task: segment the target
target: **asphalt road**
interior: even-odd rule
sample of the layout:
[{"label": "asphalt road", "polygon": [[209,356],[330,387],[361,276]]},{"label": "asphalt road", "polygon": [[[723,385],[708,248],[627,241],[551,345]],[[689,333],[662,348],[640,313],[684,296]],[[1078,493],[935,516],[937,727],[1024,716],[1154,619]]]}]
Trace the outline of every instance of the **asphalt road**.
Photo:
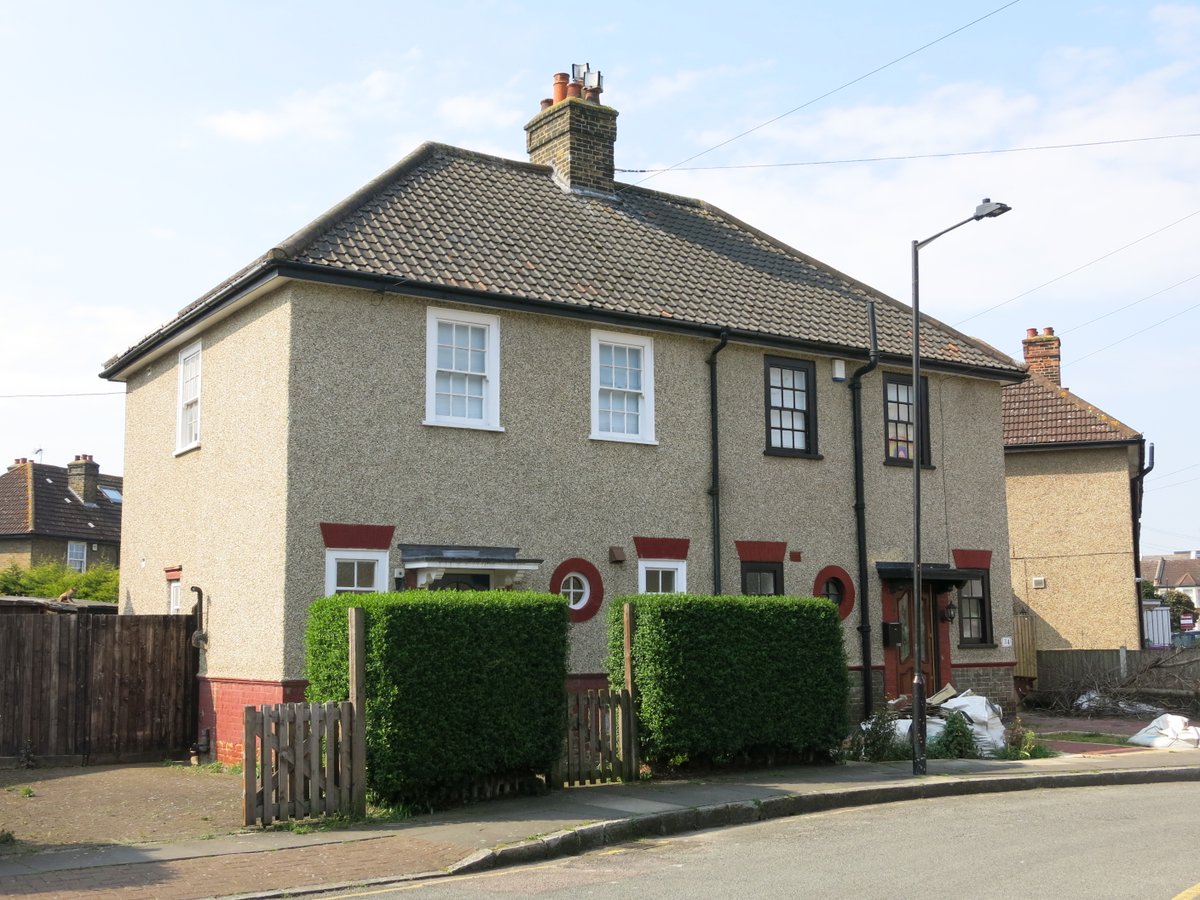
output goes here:
[{"label": "asphalt road", "polygon": [[449,879],[339,893],[328,897],[393,897],[466,898],[489,897],[720,898],[796,898],[800,897],[907,898],[1140,898],[1200,897],[1200,856],[1193,847],[1200,789],[1191,783],[1045,790],[913,802],[835,811],[626,845],[547,863]]}]

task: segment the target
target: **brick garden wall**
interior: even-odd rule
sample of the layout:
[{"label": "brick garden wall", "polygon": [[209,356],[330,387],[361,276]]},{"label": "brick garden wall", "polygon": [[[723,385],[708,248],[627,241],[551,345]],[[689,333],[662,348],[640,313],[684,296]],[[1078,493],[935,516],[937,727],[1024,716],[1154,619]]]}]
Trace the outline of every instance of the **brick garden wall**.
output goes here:
[{"label": "brick garden wall", "polygon": [[303,701],[307,681],[303,680],[276,682],[200,677],[199,730],[209,729],[210,756],[220,762],[233,764],[242,762],[244,706]]},{"label": "brick garden wall", "polygon": [[957,666],[952,668],[951,684],[960,692],[970,689],[976,694],[987,698],[1001,707],[1007,715],[1015,711],[1017,700],[1014,685],[1014,675],[1015,663],[995,666]]}]

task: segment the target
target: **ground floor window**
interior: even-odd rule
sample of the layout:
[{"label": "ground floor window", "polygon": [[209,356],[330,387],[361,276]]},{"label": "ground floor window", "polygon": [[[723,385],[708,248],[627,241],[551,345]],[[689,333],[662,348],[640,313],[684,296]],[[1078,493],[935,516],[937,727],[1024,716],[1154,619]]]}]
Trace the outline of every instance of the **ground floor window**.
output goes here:
[{"label": "ground floor window", "polygon": [[958,588],[958,617],[960,633],[960,643],[964,645],[990,644],[992,640],[992,628],[990,602],[990,588],[987,572],[980,572]]},{"label": "ground floor window", "polygon": [[328,595],[347,593],[365,593],[385,591],[387,586],[388,551],[329,549],[326,553],[326,581],[325,590]]},{"label": "ground floor window", "polygon": [[783,564],[778,562],[749,562],[743,561],[741,565],[742,569],[742,593],[746,595],[780,595],[784,594],[783,579]]},{"label": "ground floor window", "polygon": [[664,560],[642,559],[639,563],[639,593],[686,593],[686,560]]},{"label": "ground floor window", "polygon": [[78,572],[84,572],[86,568],[87,544],[82,541],[69,541],[67,547],[67,565]]}]

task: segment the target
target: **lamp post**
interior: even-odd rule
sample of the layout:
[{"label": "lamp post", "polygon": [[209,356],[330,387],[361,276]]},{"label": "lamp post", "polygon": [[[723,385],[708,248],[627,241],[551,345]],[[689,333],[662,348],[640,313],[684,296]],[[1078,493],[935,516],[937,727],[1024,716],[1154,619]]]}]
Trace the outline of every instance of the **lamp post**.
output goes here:
[{"label": "lamp post", "polygon": [[912,351],[913,439],[912,463],[913,475],[913,555],[912,596],[915,622],[912,738],[914,775],[925,775],[927,771],[926,748],[926,686],[923,672],[924,630],[921,560],[921,512],[922,416],[923,402],[920,365],[919,250],[946,234],[968,223],[998,216],[1009,211],[1011,207],[985,198],[977,207],[974,215],[947,228],[924,240],[912,240]]}]

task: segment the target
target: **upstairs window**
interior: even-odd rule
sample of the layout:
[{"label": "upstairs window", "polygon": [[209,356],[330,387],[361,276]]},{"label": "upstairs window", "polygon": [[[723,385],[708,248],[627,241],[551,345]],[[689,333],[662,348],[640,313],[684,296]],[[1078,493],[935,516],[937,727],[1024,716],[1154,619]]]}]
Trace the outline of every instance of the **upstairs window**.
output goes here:
[{"label": "upstairs window", "polygon": [[[885,405],[885,461],[892,463],[910,464],[916,455],[915,449],[917,402],[912,386],[911,376],[884,373]],[[928,380],[922,376],[920,411],[921,433],[920,464],[931,465],[928,395]]]},{"label": "upstairs window", "polygon": [[176,452],[182,452],[199,446],[201,434],[200,404],[201,396],[201,343],[197,342],[180,351],[178,359],[178,399]]},{"label": "upstairs window", "polygon": [[649,338],[628,334],[599,331],[593,331],[591,341],[591,438],[596,439],[655,444],[653,340]]},{"label": "upstairs window", "polygon": [[499,319],[495,316],[452,310],[430,308],[427,312],[427,387],[425,424],[501,431],[499,424]]},{"label": "upstairs window", "polygon": [[84,572],[86,568],[87,548],[86,542],[80,541],[69,541],[67,545],[67,565],[71,568],[80,573]]},{"label": "upstairs window", "polygon": [[816,434],[815,365],[806,361],[767,356],[765,362],[766,453],[772,455],[817,456]]}]

